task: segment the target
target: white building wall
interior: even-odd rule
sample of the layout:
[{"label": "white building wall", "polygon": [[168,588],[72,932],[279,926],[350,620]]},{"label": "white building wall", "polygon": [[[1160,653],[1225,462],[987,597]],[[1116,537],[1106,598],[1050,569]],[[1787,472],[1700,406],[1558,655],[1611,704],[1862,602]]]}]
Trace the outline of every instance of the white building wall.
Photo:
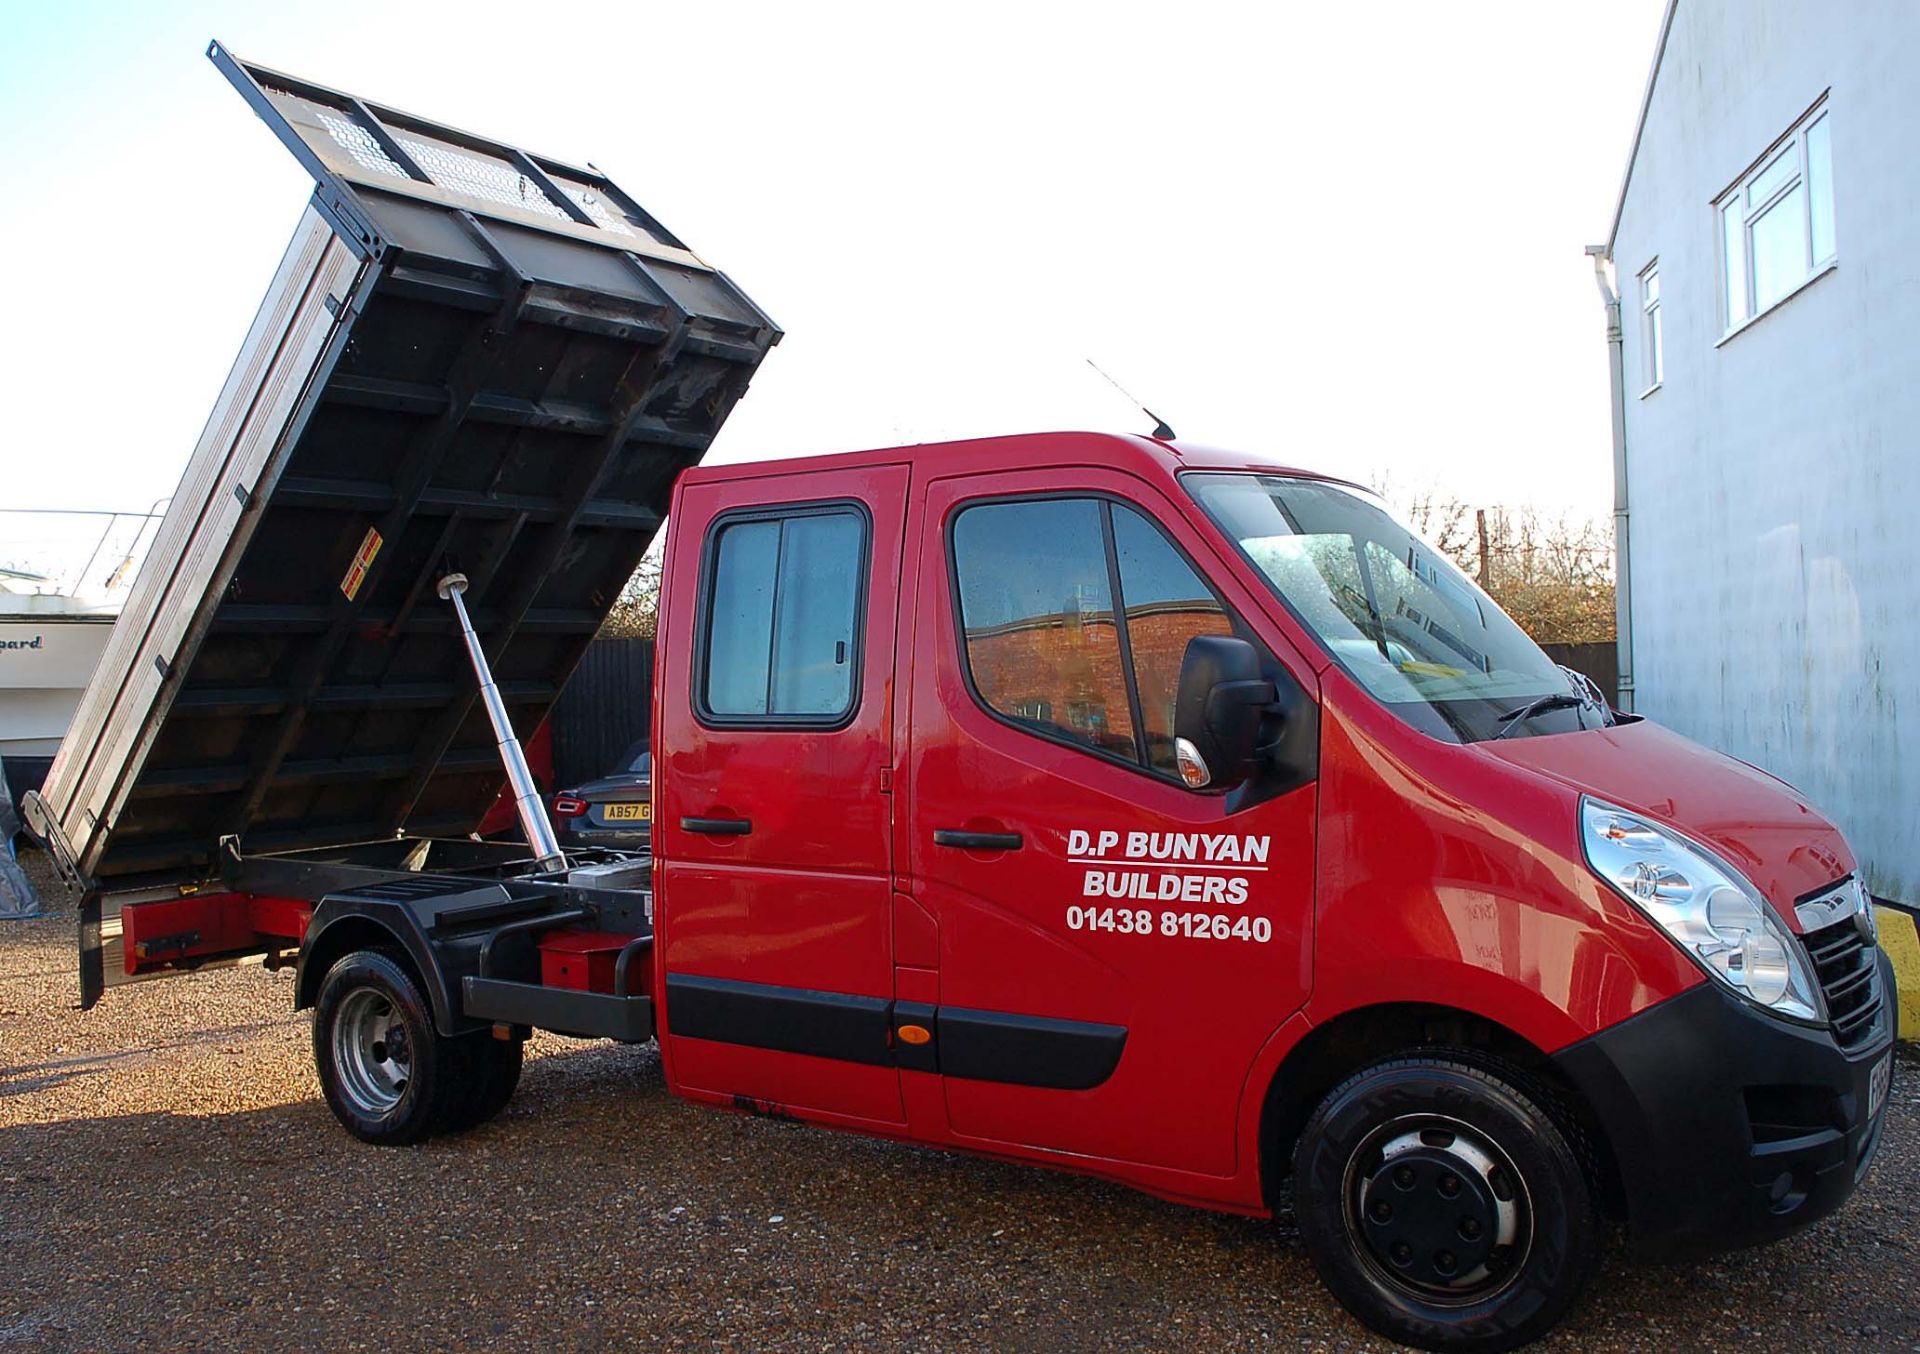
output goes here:
[{"label": "white building wall", "polygon": [[[1920,5],[1907,0],[1679,0],[1613,242],[1625,337],[1633,666],[1639,712],[1784,777],[1836,818],[1868,865],[1873,892],[1920,904],[1920,494],[1920,77]],[[1711,205],[1829,89],[1837,267],[1722,344],[1717,223]],[[1665,384],[1642,399],[1644,353],[1636,273],[1655,256],[1661,264],[1665,344]]]}]

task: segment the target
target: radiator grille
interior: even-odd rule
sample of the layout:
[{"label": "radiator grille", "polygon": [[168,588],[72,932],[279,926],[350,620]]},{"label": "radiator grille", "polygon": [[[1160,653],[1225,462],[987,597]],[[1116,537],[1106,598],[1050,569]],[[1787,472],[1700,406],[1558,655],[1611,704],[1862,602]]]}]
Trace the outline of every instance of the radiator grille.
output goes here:
[{"label": "radiator grille", "polygon": [[1876,949],[1856,916],[1849,916],[1804,935],[1803,940],[1815,968],[1816,978],[1824,994],[1836,1039],[1844,1050],[1852,1050],[1870,1041],[1877,1033],[1885,1001],[1876,956]]}]

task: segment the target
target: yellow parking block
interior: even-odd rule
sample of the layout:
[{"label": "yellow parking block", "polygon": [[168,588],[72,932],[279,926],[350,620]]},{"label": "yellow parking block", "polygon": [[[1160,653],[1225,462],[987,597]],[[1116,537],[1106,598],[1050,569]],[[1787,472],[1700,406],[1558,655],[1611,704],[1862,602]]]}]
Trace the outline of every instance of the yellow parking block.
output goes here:
[{"label": "yellow parking block", "polygon": [[1907,1040],[1920,1040],[1920,934],[1916,934],[1916,919],[1910,914],[1885,908],[1876,908],[1881,944],[1891,958],[1897,976],[1900,1038]]}]

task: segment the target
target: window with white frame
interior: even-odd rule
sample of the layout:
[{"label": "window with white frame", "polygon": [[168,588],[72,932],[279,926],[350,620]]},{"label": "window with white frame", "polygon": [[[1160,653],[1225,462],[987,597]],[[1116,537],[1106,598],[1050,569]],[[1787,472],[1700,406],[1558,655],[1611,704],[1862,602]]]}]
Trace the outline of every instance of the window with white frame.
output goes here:
[{"label": "window with white frame", "polygon": [[1641,329],[1645,391],[1649,393],[1664,381],[1664,353],[1661,310],[1659,268],[1657,259],[1648,264],[1639,275],[1642,320]]},{"label": "window with white frame", "polygon": [[1734,187],[1715,201],[1723,266],[1724,326],[1729,332],[1781,301],[1834,259],[1835,245],[1829,110],[1823,100]]}]

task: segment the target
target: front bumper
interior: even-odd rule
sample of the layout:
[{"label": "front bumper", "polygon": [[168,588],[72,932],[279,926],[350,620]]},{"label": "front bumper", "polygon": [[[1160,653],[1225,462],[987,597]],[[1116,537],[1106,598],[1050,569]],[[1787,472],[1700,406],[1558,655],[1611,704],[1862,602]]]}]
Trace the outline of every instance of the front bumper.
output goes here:
[{"label": "front bumper", "polygon": [[[1857,1050],[1843,1053],[1829,1031],[1798,1026],[1761,1013],[1707,982],[1558,1053],[1554,1061],[1592,1107],[1616,1163],[1630,1232],[1642,1254],[1699,1255],[1778,1240],[1831,1213],[1845,1201],[1873,1161],[1885,1116],[1885,1100],[1871,1121],[1867,1116],[1870,1077],[1892,1051],[1894,1002],[1884,1002],[1879,1030]],[[1891,963],[1883,952],[1877,955],[1883,992],[1895,992]]]}]

